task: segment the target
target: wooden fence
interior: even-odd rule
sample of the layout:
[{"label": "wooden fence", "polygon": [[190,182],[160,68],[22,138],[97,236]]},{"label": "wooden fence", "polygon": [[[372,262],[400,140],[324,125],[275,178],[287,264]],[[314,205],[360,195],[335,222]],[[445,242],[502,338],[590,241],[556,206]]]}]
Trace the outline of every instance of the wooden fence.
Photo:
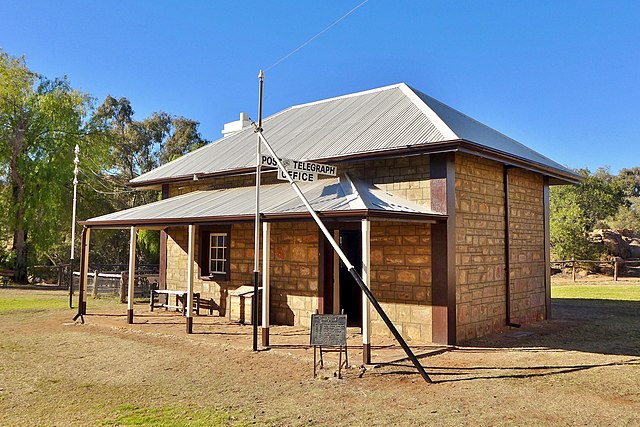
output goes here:
[{"label": "wooden fence", "polygon": [[[119,297],[122,303],[127,302],[128,288],[128,271],[123,271],[118,273],[102,272],[96,270],[88,273],[87,282],[87,294],[96,297]],[[156,272],[140,271],[135,273],[134,294],[134,298],[150,298],[150,293],[152,288],[157,288],[160,275]],[[79,272],[74,272],[73,289],[79,289]]]},{"label": "wooden fence", "polygon": [[617,281],[619,277],[623,277],[625,270],[631,268],[640,266],[640,261],[628,261],[620,259],[606,261],[592,260],[588,260],[570,259],[572,260],[551,261],[551,266],[557,266],[561,269],[566,268],[571,268],[572,272],[572,281],[575,282],[576,280],[577,269],[582,265],[586,265],[591,266],[595,265],[600,266],[610,266],[612,271],[613,280]]},{"label": "wooden fence", "polygon": [[42,282],[50,284],[55,284],[59,287],[67,287],[69,282],[70,264],[62,264],[60,265],[39,265],[28,267],[27,273],[31,281],[38,282]]}]

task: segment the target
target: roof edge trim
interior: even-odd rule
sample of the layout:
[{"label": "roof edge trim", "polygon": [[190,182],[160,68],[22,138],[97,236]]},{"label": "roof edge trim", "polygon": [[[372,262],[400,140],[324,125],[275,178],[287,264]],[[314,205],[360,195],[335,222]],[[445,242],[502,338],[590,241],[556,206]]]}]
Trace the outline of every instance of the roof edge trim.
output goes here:
[{"label": "roof edge trim", "polygon": [[[218,223],[246,223],[254,220],[253,214],[236,215],[213,217],[183,218],[175,218],[136,220],[79,221],[81,226],[98,229],[109,228],[150,227],[157,228],[195,224]],[[376,211],[368,209],[361,209],[349,211],[330,211],[316,212],[321,219],[346,218],[388,218],[400,220],[405,219],[428,221],[441,220],[446,219],[448,215],[435,213],[391,212]],[[293,213],[261,214],[261,220],[266,221],[277,221],[314,220],[309,212],[296,212]]]},{"label": "roof edge trim", "polygon": [[[580,176],[571,172],[548,167],[539,163],[479,145],[471,141],[456,138],[456,140],[431,143],[424,143],[411,146],[377,151],[372,151],[320,159],[309,159],[309,161],[320,163],[345,162],[389,158],[410,154],[430,154],[446,152],[464,151],[471,154],[502,162],[508,162],[518,160],[512,164],[565,181],[570,184],[576,184],[581,180]],[[189,182],[193,180],[193,174],[188,175],[137,182],[129,182],[128,185],[133,188],[147,187],[167,183]],[[202,179],[255,173],[255,168],[239,168],[216,172],[195,174]],[[462,149],[465,145],[473,149]]]}]

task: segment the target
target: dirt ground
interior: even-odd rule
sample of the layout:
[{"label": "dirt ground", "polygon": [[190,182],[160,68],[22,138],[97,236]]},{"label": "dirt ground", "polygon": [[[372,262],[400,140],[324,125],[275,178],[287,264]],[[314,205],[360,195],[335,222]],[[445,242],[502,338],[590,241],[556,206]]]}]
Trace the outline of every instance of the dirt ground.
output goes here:
[{"label": "dirt ground", "polygon": [[[380,364],[362,372],[357,333],[350,336],[349,358],[353,367],[344,371],[343,380],[333,377],[338,355],[330,355],[320,378],[313,379],[313,350],[308,347],[308,329],[287,327],[272,327],[272,350],[251,352],[251,326],[237,325],[213,316],[196,316],[193,335],[185,334],[184,318],[174,312],[156,311],[150,313],[146,305],[136,305],[135,325],[126,325],[125,306],[109,300],[89,300],[85,325],[71,322],[73,311],[61,307],[0,313],[0,426],[38,426],[135,425],[117,417],[124,408],[141,408],[173,414],[177,409],[195,415],[182,422],[156,425],[210,425],[214,422],[198,424],[196,415],[208,411],[226,414],[217,425],[379,425],[538,426],[581,425],[640,426],[640,301],[553,300],[554,319],[443,350],[422,346],[413,347],[435,384],[426,384],[407,360],[397,360],[403,352],[390,342],[374,342],[374,360]],[[51,298],[65,301],[64,291],[0,288],[0,298]]]}]

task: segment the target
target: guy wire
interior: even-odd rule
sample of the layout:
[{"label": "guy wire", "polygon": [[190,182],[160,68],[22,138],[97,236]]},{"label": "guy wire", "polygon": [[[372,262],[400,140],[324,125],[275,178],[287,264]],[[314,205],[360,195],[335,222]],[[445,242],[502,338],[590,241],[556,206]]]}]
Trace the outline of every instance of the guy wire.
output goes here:
[{"label": "guy wire", "polygon": [[364,0],[345,14],[325,28],[312,37],[301,45],[293,50],[289,53],[268,67],[264,70],[265,72],[270,70],[294,54],[306,46],[314,40],[332,28],[350,15],[369,1],[370,0]]}]

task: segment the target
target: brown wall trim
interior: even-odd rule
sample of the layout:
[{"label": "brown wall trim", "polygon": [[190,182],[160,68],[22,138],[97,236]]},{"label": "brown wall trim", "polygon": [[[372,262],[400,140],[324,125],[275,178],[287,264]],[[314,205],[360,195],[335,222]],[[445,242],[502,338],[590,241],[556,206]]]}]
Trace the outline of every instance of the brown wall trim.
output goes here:
[{"label": "brown wall trim", "polygon": [[430,177],[439,192],[444,190],[444,200],[432,200],[432,209],[437,205],[445,206],[447,217],[446,222],[439,222],[431,225],[432,265],[432,341],[439,344],[454,345],[456,341],[456,276],[455,253],[455,235],[456,231],[455,214],[455,153],[431,155]]}]

